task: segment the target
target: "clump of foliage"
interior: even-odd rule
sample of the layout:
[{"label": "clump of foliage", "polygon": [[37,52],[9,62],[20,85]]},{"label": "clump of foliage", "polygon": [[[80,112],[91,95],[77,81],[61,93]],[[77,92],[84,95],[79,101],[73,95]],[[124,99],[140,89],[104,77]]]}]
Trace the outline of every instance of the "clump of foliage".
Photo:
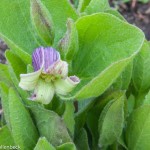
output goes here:
[{"label": "clump of foliage", "polygon": [[[105,150],[115,149],[144,150],[150,149],[150,145],[148,141],[150,138],[150,92],[150,43],[146,41],[143,32],[135,26],[131,25],[115,10],[111,8],[106,0],[80,0],[75,6],[67,0],[12,0],[2,0],[0,3],[0,36],[8,45],[10,49],[6,51],[5,55],[7,60],[7,64],[0,64],[0,82],[1,100],[4,114],[1,119],[0,140],[0,145],[18,145],[23,150],[90,150],[96,150],[100,149]],[[26,74],[34,71],[33,69],[31,56],[34,50],[40,46],[47,47],[53,47],[58,51],[62,60],[68,63],[68,76],[76,75],[80,79],[80,83],[69,93],[62,95],[56,93],[50,103],[45,105],[42,101],[38,102],[33,100],[29,100],[31,93],[26,91],[19,87],[20,78],[20,74]]]}]

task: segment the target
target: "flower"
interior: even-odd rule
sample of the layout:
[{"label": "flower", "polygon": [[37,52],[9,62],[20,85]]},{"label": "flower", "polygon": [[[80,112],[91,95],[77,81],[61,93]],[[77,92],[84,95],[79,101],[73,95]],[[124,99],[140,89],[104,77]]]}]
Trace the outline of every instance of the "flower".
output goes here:
[{"label": "flower", "polygon": [[30,99],[36,101],[46,104],[50,103],[55,93],[59,95],[66,95],[73,90],[80,81],[78,77],[76,76],[72,76],[68,77],[68,66],[67,62],[61,60],[59,52],[54,49],[55,48],[50,47],[44,48],[45,47],[36,48],[32,55],[32,64],[34,69],[34,73],[22,74],[20,76],[20,81],[19,86],[23,89],[29,91],[33,91],[33,93]]}]

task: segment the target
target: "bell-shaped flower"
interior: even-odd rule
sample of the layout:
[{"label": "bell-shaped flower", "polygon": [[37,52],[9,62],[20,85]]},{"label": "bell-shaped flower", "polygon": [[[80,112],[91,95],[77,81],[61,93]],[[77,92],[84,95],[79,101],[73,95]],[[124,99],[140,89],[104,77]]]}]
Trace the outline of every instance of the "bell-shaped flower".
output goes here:
[{"label": "bell-shaped flower", "polygon": [[67,62],[61,60],[59,52],[54,49],[55,48],[50,47],[44,48],[45,47],[40,47],[35,50],[32,55],[32,62],[34,70],[34,72],[33,73],[23,74],[20,75],[20,81],[19,86],[23,89],[29,91],[33,91],[33,93],[30,99],[36,101],[46,104],[50,103],[55,93],[61,95],[66,95],[73,90],[80,81],[78,77],[74,76],[72,76],[68,77],[68,66]]}]

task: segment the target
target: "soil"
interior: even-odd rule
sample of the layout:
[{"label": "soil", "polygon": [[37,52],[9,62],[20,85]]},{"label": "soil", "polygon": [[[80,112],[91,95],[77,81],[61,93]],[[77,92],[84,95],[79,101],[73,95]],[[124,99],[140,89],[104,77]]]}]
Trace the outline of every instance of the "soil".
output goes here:
[{"label": "soil", "polygon": [[[131,1],[133,2],[127,3],[122,3],[118,4],[118,8],[119,12],[123,15],[128,22],[135,25],[141,29],[142,29],[145,34],[147,40],[150,40],[150,2],[146,4],[140,3],[135,0]],[[115,1],[112,1],[110,2],[112,6],[116,6],[114,2]]]},{"label": "soil", "polygon": [[[6,60],[4,54],[5,50],[8,48],[6,44],[2,41],[0,39],[0,63],[4,63],[2,64],[6,63]],[[1,115],[3,111],[2,110],[1,100],[0,102],[0,117],[1,119]]]},{"label": "soil", "polygon": [[4,63],[3,64],[6,62],[5,58],[4,53],[7,48],[7,46],[1,39],[0,41],[0,63]]}]

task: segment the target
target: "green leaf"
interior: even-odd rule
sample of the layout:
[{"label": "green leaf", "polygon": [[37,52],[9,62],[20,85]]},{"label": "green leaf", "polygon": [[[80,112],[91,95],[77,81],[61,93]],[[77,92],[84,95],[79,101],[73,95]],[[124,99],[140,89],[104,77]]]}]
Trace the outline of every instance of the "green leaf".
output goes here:
[{"label": "green leaf", "polygon": [[30,0],[21,1],[15,0],[11,4],[9,0],[4,0],[6,1],[0,1],[0,9],[1,11],[0,16],[1,20],[0,25],[0,37],[5,40],[5,41],[9,46],[11,49],[15,51],[15,53],[19,53],[17,54],[24,59],[23,55],[25,54],[27,58],[28,60],[29,58],[28,54],[22,52],[22,51],[26,51],[27,53],[31,54],[33,50],[43,44],[37,40],[37,38],[32,27],[30,16]]},{"label": "green leaf", "polygon": [[82,128],[83,128],[84,124],[85,126],[86,121],[87,111],[85,111],[81,112],[78,116],[78,113],[75,117],[75,130],[78,131]]},{"label": "green leaf", "polygon": [[39,139],[37,144],[35,148],[33,149],[36,150],[56,150],[47,140],[44,136],[43,138],[41,138]]},{"label": "green leaf", "polygon": [[113,90],[127,90],[131,81],[132,75],[133,66],[133,62],[132,62],[128,64],[121,74],[117,79],[113,85],[112,86]]},{"label": "green leaf", "polygon": [[87,14],[91,14],[99,12],[102,12],[110,8],[108,1],[109,0],[91,0],[89,4],[86,8],[85,11]]},{"label": "green leaf", "polygon": [[99,138],[98,127],[99,117],[106,105],[108,104],[107,108],[109,105],[108,103],[112,104],[112,101],[114,101],[120,98],[124,93],[123,91],[117,91],[115,92],[111,92],[113,93],[107,92],[109,93],[104,94],[100,97],[97,98],[95,103],[94,105],[87,114],[86,121],[87,126],[92,136],[92,147],[96,149],[97,149],[98,145],[98,136]]},{"label": "green leaf", "polygon": [[9,91],[9,86],[4,83],[1,83],[0,85],[1,95],[1,99],[2,107],[4,112],[4,116],[8,127],[11,128],[10,120],[9,105],[9,97],[8,99]]},{"label": "green leaf", "polygon": [[65,123],[67,127],[71,133],[73,136],[74,134],[74,125],[75,127],[74,113],[75,110],[73,102],[69,102],[71,101],[67,102],[66,100],[65,107],[65,111],[63,115],[63,118]]},{"label": "green leaf", "polygon": [[98,130],[98,121],[100,113],[99,114],[99,109],[98,109],[95,107],[93,107],[87,114],[87,118],[86,123],[88,128],[90,132],[92,137],[91,136],[92,140],[91,139],[92,143],[92,148],[94,149],[98,148],[98,139],[99,135]]},{"label": "green leaf", "polygon": [[86,122],[87,116],[87,112],[91,109],[94,104],[95,101],[94,98],[90,98],[88,99],[84,99],[83,101],[79,101],[75,103],[75,107],[76,107],[78,111],[75,113],[75,128],[76,132],[80,131],[80,128],[81,130]]},{"label": "green leaf", "polygon": [[78,150],[89,150],[88,139],[86,130],[83,128],[82,129],[78,131],[78,133],[75,138],[75,140],[74,140]]},{"label": "green leaf", "polygon": [[127,146],[129,150],[146,150],[150,149],[150,143],[148,142],[147,142],[150,138],[150,133],[149,135],[150,129],[150,123],[149,125],[150,119],[150,105],[144,105],[135,110],[131,115],[129,119],[127,124],[126,137]]},{"label": "green leaf", "polygon": [[79,0],[78,10],[79,12],[83,12],[90,2],[92,0]]},{"label": "green leaf", "polygon": [[10,131],[7,126],[2,126],[4,127],[0,128],[0,146],[3,146],[1,145],[5,146],[9,146],[12,145],[10,146],[15,146],[13,138]]},{"label": "green leaf", "polygon": [[12,82],[11,79],[9,72],[8,67],[8,66],[4,64],[0,64],[0,82],[6,82],[4,83],[10,86],[14,84]]},{"label": "green leaf", "polygon": [[116,79],[127,65],[131,62],[135,55],[140,49],[143,43],[144,39],[144,35],[140,30],[133,26],[128,24],[129,23],[124,22],[112,15],[104,13],[100,13],[92,15],[81,17],[76,23],[77,31],[78,29],[79,45],[79,49],[77,53],[72,62],[73,74],[77,75],[81,80],[80,84],[66,97],[60,97],[66,99],[75,99],[73,98],[81,99],[85,99],[91,97],[96,97],[103,93]]},{"label": "green leaf", "polygon": [[128,111],[129,115],[134,109],[135,105],[135,97],[131,94],[128,99],[127,102]]},{"label": "green leaf", "polygon": [[133,71],[133,75],[132,80],[133,78],[133,84],[137,92],[139,93],[147,91],[150,87],[150,81],[149,83],[150,79],[150,47],[147,41],[145,41],[142,47],[140,52],[139,53],[135,58],[134,61]]},{"label": "green leaf", "polygon": [[95,99],[94,98],[90,98],[88,99],[84,99],[83,101],[79,101],[78,104],[78,113],[77,111],[76,116],[79,115],[81,115],[79,114],[85,111],[88,111],[93,105],[95,101]]},{"label": "green leaf", "polygon": [[100,133],[99,141],[99,145],[100,147],[104,147],[112,144],[116,141],[118,141],[120,136],[121,136],[123,128],[124,122],[124,105],[125,97],[124,93],[121,97],[114,101],[110,101],[105,107],[100,116],[99,121],[99,135]]},{"label": "green leaf", "polygon": [[56,150],[77,150],[74,144],[70,142],[66,143],[65,143],[57,147],[56,146]]},{"label": "green leaf", "polygon": [[111,14],[115,16],[123,21],[126,21],[122,15],[116,10],[111,8],[111,9],[106,10],[103,12]]},{"label": "green leaf", "polygon": [[[145,97],[147,96],[148,92],[147,91],[145,92],[139,93],[136,95],[135,96],[135,104],[134,108],[137,108],[141,106],[145,103]],[[146,101],[146,103],[147,103],[147,102]]]},{"label": "green leaf", "polygon": [[13,71],[18,79],[20,78],[20,74],[26,73],[27,72],[26,65],[21,59],[22,58],[20,58],[11,51],[9,50],[10,51],[6,51],[6,58],[8,62],[11,66],[13,69]]},{"label": "green leaf", "polygon": [[150,90],[145,97],[144,102],[143,100],[143,104],[147,104],[145,105],[150,104]]},{"label": "green leaf", "polygon": [[67,31],[65,35],[61,40],[59,44],[59,48],[63,58],[69,62],[70,64],[70,62],[73,58],[74,56],[77,52],[79,47],[78,40],[78,35],[75,23],[74,24],[73,20],[69,19],[67,23]]},{"label": "green leaf", "polygon": [[60,116],[62,116],[65,110],[65,102],[60,99],[55,95],[52,100],[51,103],[50,103],[47,105],[45,105],[45,108],[55,112],[56,113]]},{"label": "green leaf", "polygon": [[9,64],[8,69],[9,69],[9,73],[11,77],[11,79],[14,84],[14,85],[19,93],[20,93],[22,98],[24,98],[24,101],[28,102],[28,100],[26,100],[29,96],[27,92],[22,90],[18,85],[19,85],[20,75],[20,74],[25,73],[27,72],[27,68],[25,63],[19,58],[21,57],[19,57],[11,51],[6,51],[6,57]]},{"label": "green leaf", "polygon": [[10,119],[12,129],[12,133],[14,140],[17,146],[18,145],[19,145],[21,149],[26,150],[33,149],[37,143],[38,135],[36,128],[34,125],[32,120],[28,111],[24,106],[22,103],[20,98],[15,91],[11,88],[9,91],[9,101]]},{"label": "green leaf", "polygon": [[70,142],[71,140],[70,136],[69,135],[66,127],[63,121],[55,112],[48,110],[45,109],[40,106],[31,107],[30,108],[34,116],[38,130],[39,130],[40,135],[46,137],[46,138],[52,145],[57,146],[67,142]]},{"label": "green leaf", "polygon": [[46,7],[42,4],[40,0],[31,0],[31,17],[33,24],[34,27],[38,34],[42,41],[43,40],[45,42],[45,46],[46,44],[48,45],[52,45],[54,38],[54,26],[52,21],[51,16],[48,11]]},{"label": "green leaf", "polygon": [[73,18],[71,19],[76,20],[77,18],[77,14],[71,5],[68,0],[60,0],[62,1],[56,0],[58,1],[54,0],[41,0],[41,1],[49,11],[49,12],[51,15],[52,19],[54,23],[55,29],[55,44],[57,44],[57,43],[63,36],[66,31],[66,23],[68,18]]},{"label": "green leaf", "polygon": [[[125,150],[128,150],[127,146],[126,147],[125,138],[124,138],[124,134],[121,135],[120,139],[118,140],[118,144],[119,146],[121,145]],[[121,144],[119,145],[119,144]]]}]

